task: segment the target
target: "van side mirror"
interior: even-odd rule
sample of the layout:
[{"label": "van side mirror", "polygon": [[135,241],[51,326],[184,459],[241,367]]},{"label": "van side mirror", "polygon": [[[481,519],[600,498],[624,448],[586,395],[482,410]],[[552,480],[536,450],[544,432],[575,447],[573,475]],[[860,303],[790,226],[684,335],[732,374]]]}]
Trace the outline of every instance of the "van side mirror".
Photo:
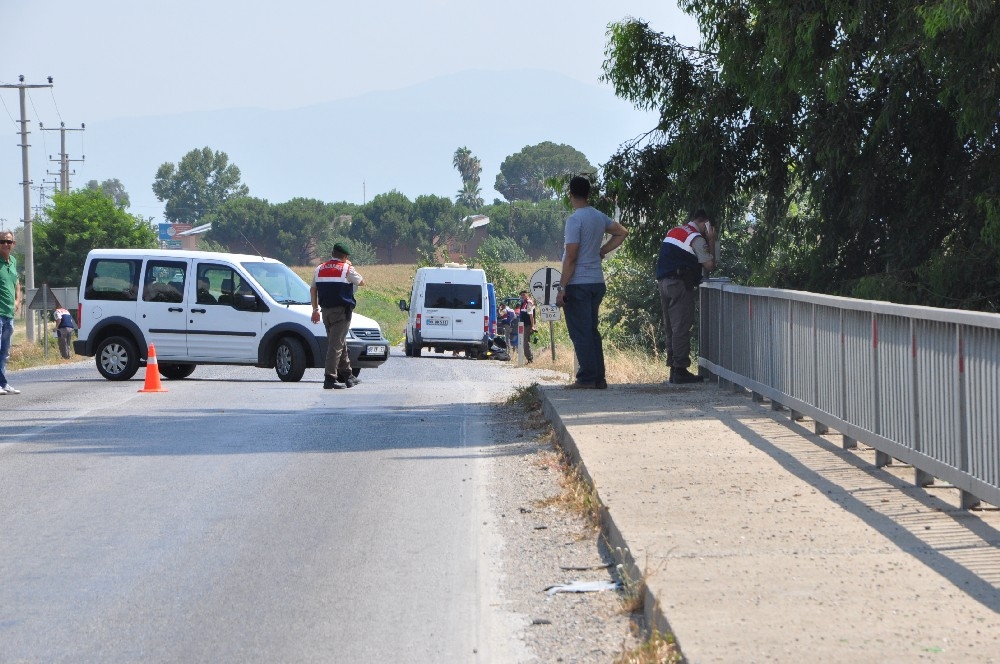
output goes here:
[{"label": "van side mirror", "polygon": [[236,294],[234,297],[233,305],[235,309],[242,311],[255,311],[258,307],[258,300],[256,294]]},{"label": "van side mirror", "polygon": [[399,309],[402,311],[409,311],[409,307],[406,301],[402,299],[398,302]]}]

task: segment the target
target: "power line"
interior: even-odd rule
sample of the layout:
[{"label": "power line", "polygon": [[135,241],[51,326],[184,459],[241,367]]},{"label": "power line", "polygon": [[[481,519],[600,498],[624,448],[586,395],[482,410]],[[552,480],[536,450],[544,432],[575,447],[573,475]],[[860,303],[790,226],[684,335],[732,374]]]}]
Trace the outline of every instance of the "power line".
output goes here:
[{"label": "power line", "polygon": [[58,174],[60,177],[60,191],[64,194],[69,194],[69,162],[74,161],[81,162],[85,160],[85,155],[80,159],[70,159],[66,150],[66,131],[85,131],[85,124],[81,124],[81,128],[66,128],[65,123],[60,122],[60,128],[45,128],[41,122],[39,122],[39,129],[43,131],[59,131],[61,148],[59,160],[52,159],[50,154],[49,156],[50,161],[57,161],[61,164]]}]

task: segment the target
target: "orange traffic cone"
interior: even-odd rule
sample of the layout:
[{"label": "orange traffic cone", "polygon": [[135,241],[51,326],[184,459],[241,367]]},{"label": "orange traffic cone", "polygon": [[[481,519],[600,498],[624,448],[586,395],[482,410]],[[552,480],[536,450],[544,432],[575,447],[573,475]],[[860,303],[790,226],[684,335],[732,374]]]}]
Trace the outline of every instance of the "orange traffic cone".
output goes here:
[{"label": "orange traffic cone", "polygon": [[165,392],[169,391],[161,387],[160,377],[154,344],[150,343],[149,346],[146,366],[145,383],[143,388],[137,392]]}]

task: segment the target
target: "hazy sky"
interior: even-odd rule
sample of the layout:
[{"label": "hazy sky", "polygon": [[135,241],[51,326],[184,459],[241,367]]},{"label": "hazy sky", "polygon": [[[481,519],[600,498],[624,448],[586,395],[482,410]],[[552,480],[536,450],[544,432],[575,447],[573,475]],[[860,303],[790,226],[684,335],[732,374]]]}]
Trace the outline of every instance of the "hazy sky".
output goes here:
[{"label": "hazy sky", "polygon": [[[674,0],[508,0],[489,2],[475,0],[359,1],[170,0],[164,3],[141,0],[0,0],[0,84],[13,84],[23,74],[27,83],[42,83],[52,75],[55,87],[29,91],[28,113],[31,149],[59,153],[58,132],[37,132],[38,120],[48,127],[79,127],[84,122],[242,107],[273,109],[296,108],[379,90],[395,89],[463,70],[549,69],[598,86],[608,23],[630,15],[647,21],[653,28],[694,46],[699,37],[693,20],[678,9]],[[17,90],[0,90],[0,159],[20,161]],[[0,218],[19,218],[20,208],[8,209],[8,189],[18,182],[0,182]],[[66,132],[70,158],[86,153],[86,132]],[[45,153],[32,160],[32,179],[45,178]]]}]

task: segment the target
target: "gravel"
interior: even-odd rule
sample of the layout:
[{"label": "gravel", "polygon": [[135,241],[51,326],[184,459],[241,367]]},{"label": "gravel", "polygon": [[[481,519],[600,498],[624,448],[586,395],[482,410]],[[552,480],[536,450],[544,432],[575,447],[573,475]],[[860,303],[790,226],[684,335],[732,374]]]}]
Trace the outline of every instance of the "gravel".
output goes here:
[{"label": "gravel", "polygon": [[582,515],[551,500],[563,493],[563,458],[553,445],[550,428],[536,411],[532,412],[519,405],[498,406],[494,428],[496,441],[488,468],[487,493],[495,523],[492,529],[491,574],[499,580],[496,602],[515,638],[502,661],[537,662],[609,663],[640,644],[634,632],[642,616],[629,613],[625,607],[628,597],[624,590],[546,593],[548,587],[582,581],[620,582],[613,559],[597,529]]}]

